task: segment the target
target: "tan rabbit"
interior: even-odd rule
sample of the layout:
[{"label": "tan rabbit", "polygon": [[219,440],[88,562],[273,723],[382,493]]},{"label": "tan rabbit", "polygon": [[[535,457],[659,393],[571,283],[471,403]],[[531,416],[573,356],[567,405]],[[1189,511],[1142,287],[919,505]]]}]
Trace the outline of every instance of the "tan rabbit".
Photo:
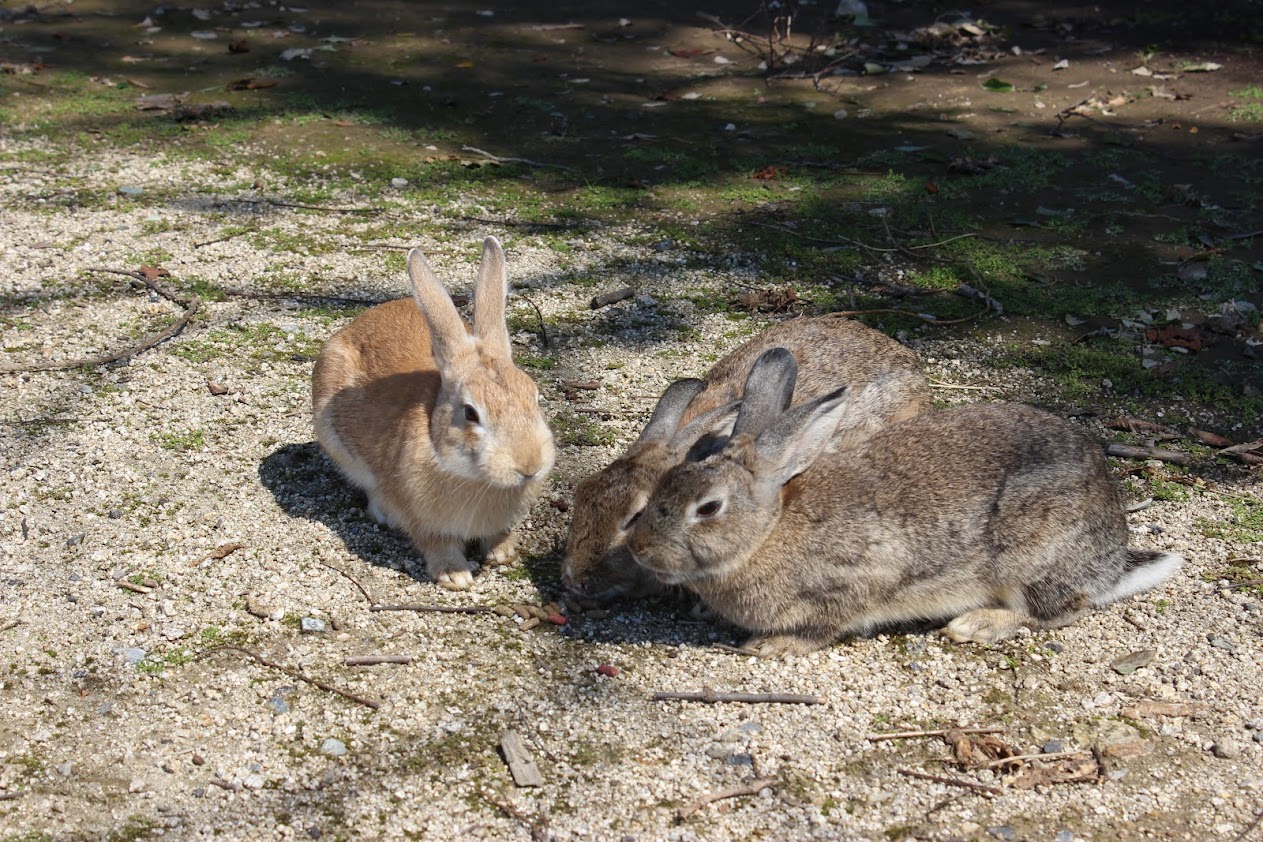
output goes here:
[{"label": "tan rabbit", "polygon": [[320,444],[349,480],[367,493],[372,516],[406,532],[424,556],[429,574],[441,586],[460,591],[472,587],[472,569],[465,557],[465,542],[478,538],[487,559],[501,564],[517,555],[512,533],[554,463],[553,436],[539,405],[539,393],[532,379],[513,364],[505,316],[507,288],[504,254],[497,239],[485,240],[474,296],[473,327],[468,327],[419,249],[408,254],[408,274],[414,296],[371,307],[327,341],[315,364],[312,390],[314,425]]},{"label": "tan rabbit", "polygon": [[663,476],[629,534],[626,545],[636,561],[663,582],[694,590],[720,616],[755,633],[747,647],[764,656],[807,653],[847,635],[867,633],[882,625],[920,620],[948,620],[944,633],[958,641],[996,642],[1023,626],[1054,627],[1070,622],[1087,610],[1154,587],[1179,567],[1179,555],[1129,548],[1122,496],[1097,442],[1069,422],[1019,404],[977,404],[929,412],[883,428],[856,449],[828,450],[833,428],[881,385],[838,391],[786,411],[793,390],[794,364],[791,354],[775,348],[756,363],[731,439],[715,454],[674,467]]},{"label": "tan rabbit", "polygon": [[666,391],[639,438],[615,462],[580,482],[574,494],[573,513],[562,569],[562,581],[573,592],[594,599],[648,595],[664,586],[631,562],[624,546],[629,520],[640,510],[659,477],[684,457],[700,436],[721,441],[735,416],[736,402],[742,398],[748,372],[761,353],[773,347],[787,348],[798,362],[798,399],[806,401],[845,386],[864,387],[880,378],[884,389],[868,404],[868,412],[851,412],[837,427],[834,447],[855,447],[884,425],[922,412],[930,407],[930,390],[917,354],[885,335],[854,320],[825,316],[790,320],[775,325],[727,355],[701,380],[679,381]]}]

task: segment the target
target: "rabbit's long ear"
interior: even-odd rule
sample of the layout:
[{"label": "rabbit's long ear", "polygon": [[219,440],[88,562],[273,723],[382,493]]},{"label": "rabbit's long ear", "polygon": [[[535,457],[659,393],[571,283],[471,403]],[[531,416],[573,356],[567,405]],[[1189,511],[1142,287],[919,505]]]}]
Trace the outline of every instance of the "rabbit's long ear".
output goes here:
[{"label": "rabbit's long ear", "polygon": [[667,449],[672,453],[683,454],[684,461],[700,461],[721,450],[729,439],[741,404],[738,400],[713,409],[696,417],[678,430],[673,436]]},{"label": "rabbit's long ear", "polygon": [[796,382],[797,364],[791,352],[780,347],[769,349],[761,354],[752,366],[747,376],[741,407],[732,430],[733,437],[745,433],[757,435],[781,415],[790,404]]},{"label": "rabbit's long ear", "polygon": [[681,420],[689,404],[706,385],[700,379],[690,378],[677,381],[671,384],[660,398],[649,420],[638,438],[637,443],[657,441],[666,442],[675,435]]},{"label": "rabbit's long ear", "polygon": [[408,253],[407,268],[414,299],[431,330],[432,338],[432,352],[440,366],[446,368],[468,345],[469,339],[465,323],[456,309],[449,294],[437,277],[421,251],[415,248]]},{"label": "rabbit's long ear", "polygon": [[483,345],[496,354],[506,358],[511,357],[510,340],[505,319],[506,299],[508,290],[505,257],[500,243],[495,237],[489,236],[484,239],[482,256],[474,294],[473,332]]},{"label": "rabbit's long ear", "polygon": [[845,387],[823,397],[790,410],[757,437],[755,444],[761,463],[760,472],[762,480],[782,485],[809,468],[827,447],[840,420],[850,406],[849,392]]}]

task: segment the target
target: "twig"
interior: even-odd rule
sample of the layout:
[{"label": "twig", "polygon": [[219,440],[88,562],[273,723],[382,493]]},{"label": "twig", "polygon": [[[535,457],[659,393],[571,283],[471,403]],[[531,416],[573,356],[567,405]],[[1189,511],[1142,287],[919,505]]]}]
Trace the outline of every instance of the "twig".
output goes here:
[{"label": "twig", "polygon": [[366,656],[357,656],[347,657],[344,661],[344,665],[349,667],[354,666],[370,666],[384,664],[403,664],[405,665],[413,663],[414,657],[407,655],[370,655]]},{"label": "twig", "polygon": [[0,793],[0,801],[4,801],[15,800],[24,797],[27,793],[24,791],[13,791],[15,792]]},{"label": "twig", "polygon": [[1256,579],[1243,582],[1240,582],[1229,585],[1228,590],[1235,590],[1258,586],[1263,586],[1263,579]]},{"label": "twig", "polygon": [[701,692],[654,692],[652,701],[664,701],[669,700],[692,701],[707,703],[731,702],[738,703],[773,703],[796,704],[823,704],[824,700],[816,695],[772,693],[736,693],[720,692],[705,687]]},{"label": "twig", "polygon": [[0,633],[8,631],[22,624],[22,620],[14,619],[5,622],[3,625],[0,625]]},{"label": "twig", "polygon": [[998,315],[1003,315],[1004,309],[1002,304],[988,293],[981,291],[969,284],[961,282],[956,292],[963,297],[982,302],[988,310],[994,310]]},{"label": "twig", "polygon": [[573,168],[562,165],[539,162],[528,159],[516,157],[500,157],[479,148],[470,146],[462,146],[462,151],[472,152],[483,156],[496,163],[520,163],[535,167],[546,168],[555,168],[565,170],[569,170]]},{"label": "twig", "polygon": [[971,734],[984,734],[1001,733],[1006,729],[1002,726],[978,726],[976,727],[965,727],[912,731],[883,733],[867,735],[866,740],[874,742],[897,739],[946,736],[950,733]]},{"label": "twig", "polygon": [[235,198],[225,200],[222,204],[249,204],[254,205],[265,204],[281,208],[310,210],[334,213],[357,214],[379,214],[386,213],[385,209],[377,207],[359,208],[353,208],[326,206],[287,202],[273,199],[247,199]]},{"label": "twig", "polygon": [[192,248],[197,249],[214,244],[225,242],[248,233],[253,233],[253,231],[248,229],[230,234],[210,240],[194,243]]},{"label": "twig", "polygon": [[210,648],[202,653],[202,657],[220,651],[232,651],[245,655],[262,665],[279,671],[294,678],[326,691],[330,692],[375,710],[380,709],[380,704],[336,687],[318,679],[312,678],[297,670],[272,661],[249,649],[233,645],[221,645]]},{"label": "twig", "polygon": [[550,346],[550,341],[548,336],[544,318],[540,309],[531,299],[519,294],[518,296],[533,308],[537,316],[540,328],[541,344],[544,350],[548,350]]},{"label": "twig", "polygon": [[340,574],[354,584],[364,596],[370,605],[370,610],[374,609],[371,607],[375,605],[375,601],[364,586],[353,576],[348,572],[338,567],[317,558],[316,561],[323,566]]},{"label": "twig", "polygon": [[475,614],[492,612],[494,608],[487,606],[449,606],[414,604],[402,605],[382,605],[374,604],[369,606],[369,612],[398,611],[408,611],[428,613],[442,613]]},{"label": "twig", "polygon": [[774,781],[764,778],[757,778],[746,783],[704,795],[681,808],[677,814],[677,821],[684,821],[689,816],[703,807],[713,802],[725,799],[749,795],[756,795],[765,789],[773,786]]},{"label": "twig", "polygon": [[597,224],[590,220],[576,221],[560,223],[550,222],[537,222],[510,220],[492,219],[474,216],[461,216],[456,218],[466,221],[476,222],[482,224],[500,226],[512,228],[524,228],[529,229],[534,228],[568,230],[572,230],[583,227],[584,224]]},{"label": "twig", "polygon": [[1186,453],[1153,447],[1144,447],[1114,443],[1107,446],[1107,455],[1123,458],[1143,460],[1154,459],[1184,466],[1192,465],[1193,461],[1192,457]]},{"label": "twig", "polygon": [[598,295],[592,298],[589,304],[590,309],[596,310],[633,297],[636,291],[632,288],[628,287],[614,291]]},{"label": "twig", "polygon": [[992,795],[1001,795],[1001,789],[989,786],[963,779],[947,777],[901,768],[896,770],[898,774],[909,777],[962,787]]},{"label": "twig", "polygon": [[149,336],[137,343],[121,350],[91,357],[57,362],[39,363],[31,365],[0,366],[0,373],[51,371],[58,371],[83,367],[95,367],[127,359],[153,348],[178,334],[198,311],[201,304],[200,298],[194,296],[179,319],[168,327]]},{"label": "twig", "polygon": [[1123,616],[1123,620],[1144,633],[1150,631],[1146,625],[1132,616],[1128,613],[1124,611]]},{"label": "twig", "polygon": [[1086,751],[1062,751],[1047,753],[1017,755],[996,759],[983,764],[980,768],[992,768],[1001,767],[1016,762],[1024,762],[1030,760],[1059,760],[1074,757],[1085,756],[1090,753]]},{"label": "twig", "polygon": [[119,587],[140,594],[148,594],[152,592],[152,588],[130,582],[126,580],[120,580],[115,583]]},{"label": "twig", "polygon": [[1260,824],[1263,819],[1263,810],[1261,810],[1250,824],[1239,834],[1233,840],[1233,842],[1243,842]]},{"label": "twig", "polygon": [[1003,391],[997,387],[981,386],[954,384],[931,380],[929,382],[931,386],[938,388],[965,390],[971,390],[991,392],[996,392]]},{"label": "twig", "polygon": [[484,801],[496,807],[509,817],[518,821],[529,828],[533,842],[545,842],[549,839],[547,819],[541,817],[531,818],[520,811],[509,802],[499,800],[484,792],[480,794]]},{"label": "twig", "polygon": [[985,314],[989,310],[983,310],[965,317],[957,319],[943,320],[923,314],[901,309],[880,308],[876,309],[836,311],[824,315],[839,317],[850,317],[883,313],[903,315],[919,319],[929,324],[946,325],[958,324],[971,321]]}]

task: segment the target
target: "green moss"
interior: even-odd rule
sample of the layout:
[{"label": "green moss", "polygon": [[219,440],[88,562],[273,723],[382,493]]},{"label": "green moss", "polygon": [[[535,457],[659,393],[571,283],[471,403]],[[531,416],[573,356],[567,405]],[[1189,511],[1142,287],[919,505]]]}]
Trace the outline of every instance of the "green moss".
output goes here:
[{"label": "green moss", "polygon": [[201,450],[205,445],[205,431],[198,429],[193,429],[178,433],[160,433],[151,435],[150,439],[164,449],[176,451]]},{"label": "green moss", "polygon": [[592,446],[611,445],[617,440],[614,432],[604,427],[590,417],[576,413],[569,409],[564,409],[552,418],[552,427],[556,440],[563,445]]}]

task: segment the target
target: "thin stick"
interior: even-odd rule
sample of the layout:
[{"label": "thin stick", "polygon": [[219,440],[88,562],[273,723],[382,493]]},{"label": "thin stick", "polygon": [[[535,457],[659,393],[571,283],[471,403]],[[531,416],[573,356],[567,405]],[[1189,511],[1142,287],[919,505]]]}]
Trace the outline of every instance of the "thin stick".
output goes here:
[{"label": "thin stick", "polygon": [[655,701],[665,701],[669,700],[692,701],[707,703],[731,702],[736,703],[772,703],[821,705],[825,701],[816,695],[772,693],[738,693],[718,692],[710,688],[705,688],[700,692],[655,692],[651,699]]},{"label": "thin stick", "polygon": [[1153,447],[1141,447],[1114,443],[1107,446],[1107,455],[1129,459],[1154,459],[1184,466],[1192,465],[1193,461],[1192,457],[1186,453]]},{"label": "thin stick", "polygon": [[756,795],[765,789],[775,785],[772,780],[764,778],[757,778],[746,783],[704,795],[681,808],[677,814],[677,820],[682,821],[692,814],[708,804],[725,799],[749,795]]},{"label": "thin stick", "polygon": [[367,656],[357,656],[347,657],[344,662],[344,666],[370,666],[384,664],[411,664],[414,660],[412,656],[406,655],[369,655]]},{"label": "thin stick", "polygon": [[494,608],[487,606],[448,606],[415,604],[401,605],[382,605],[374,604],[369,606],[369,612],[398,611],[408,611],[430,613],[478,614],[492,612]]},{"label": "thin stick", "polygon": [[293,203],[270,199],[243,199],[237,198],[224,200],[223,204],[233,204],[237,203],[254,205],[265,204],[288,209],[301,209],[335,213],[356,214],[378,214],[385,213],[385,209],[376,207],[360,208],[354,208],[323,206],[299,203]]},{"label": "thin stick", "polygon": [[375,605],[375,601],[364,586],[353,576],[348,572],[336,566],[330,564],[318,558],[317,557],[316,561],[323,566],[340,574],[346,578],[358,588],[370,605],[370,610],[372,610],[371,606]]},{"label": "thin stick", "polygon": [[1263,586],[1263,579],[1254,579],[1229,585],[1228,590],[1236,590],[1259,586]]},{"label": "thin stick", "polygon": [[922,314],[900,309],[878,308],[880,309],[839,311],[832,312],[825,315],[840,317],[852,317],[861,315],[880,314],[884,313],[905,315],[919,319],[929,324],[946,325],[958,324],[971,321],[985,314],[988,310],[980,311],[969,316],[957,319],[943,320]]},{"label": "thin stick", "polygon": [[152,592],[153,588],[148,587],[130,582],[126,580],[120,580],[115,583],[119,587],[140,594],[148,594]]},{"label": "thin stick", "polygon": [[232,651],[245,655],[262,665],[279,671],[294,678],[326,691],[330,692],[375,710],[380,709],[380,704],[376,702],[348,692],[318,679],[312,678],[297,670],[272,661],[249,649],[233,645],[220,645],[204,651],[201,656],[208,655],[218,651]]},{"label": "thin stick", "polygon": [[1001,795],[1001,789],[962,779],[947,777],[901,768],[896,770],[901,775],[914,778],[967,788],[979,792],[995,795]]},{"label": "thin stick", "polygon": [[496,163],[520,163],[535,167],[544,168],[555,168],[565,170],[569,170],[573,168],[562,165],[539,162],[528,159],[516,157],[500,157],[479,148],[470,146],[462,146],[462,151],[472,152],[483,156],[491,160]]},{"label": "thin stick", "polygon": [[501,801],[484,792],[479,794],[485,801],[501,810],[507,816],[516,820],[529,828],[533,842],[545,842],[549,839],[547,819],[541,816],[534,818],[527,816],[507,801]]},{"label": "thin stick", "polygon": [[1063,751],[1048,753],[1017,755],[993,760],[984,764],[979,768],[992,768],[1001,767],[1016,762],[1024,762],[1030,760],[1057,760],[1075,757],[1088,756],[1091,752],[1083,751]]},{"label": "thin stick", "polygon": [[22,623],[22,620],[14,619],[6,622],[2,625],[0,625],[0,632],[6,632],[16,627]]},{"label": "thin stick", "polygon": [[962,734],[984,734],[1001,733],[1006,729],[1002,726],[976,726],[972,727],[966,727],[926,730],[882,733],[867,735],[865,739],[874,742],[897,739],[931,737],[941,737],[954,732]]},{"label": "thin stick", "polygon": [[994,392],[1003,391],[997,387],[966,385],[947,383],[931,380],[929,380],[930,385],[937,388]]},{"label": "thin stick", "polygon": [[1263,811],[1260,811],[1249,825],[1239,834],[1234,838],[1233,842],[1243,842],[1259,825],[1263,818]]},{"label": "thin stick", "polygon": [[151,349],[180,333],[198,311],[202,302],[195,296],[189,302],[188,307],[177,321],[165,328],[122,350],[85,358],[56,362],[40,363],[32,365],[0,366],[0,373],[51,371],[58,371],[83,367],[95,367],[129,358]]},{"label": "thin stick", "polygon": [[253,233],[253,229],[248,229],[213,239],[194,243],[192,248],[197,249],[214,244],[225,242],[248,233]]},{"label": "thin stick", "polygon": [[15,800],[24,797],[27,793],[23,791],[14,791],[16,792],[0,793],[0,801],[4,801]]},{"label": "thin stick", "polygon": [[531,306],[534,310],[538,319],[540,329],[541,343],[544,350],[548,350],[550,346],[550,341],[548,336],[544,318],[540,309],[531,299],[519,294],[519,297]]}]

